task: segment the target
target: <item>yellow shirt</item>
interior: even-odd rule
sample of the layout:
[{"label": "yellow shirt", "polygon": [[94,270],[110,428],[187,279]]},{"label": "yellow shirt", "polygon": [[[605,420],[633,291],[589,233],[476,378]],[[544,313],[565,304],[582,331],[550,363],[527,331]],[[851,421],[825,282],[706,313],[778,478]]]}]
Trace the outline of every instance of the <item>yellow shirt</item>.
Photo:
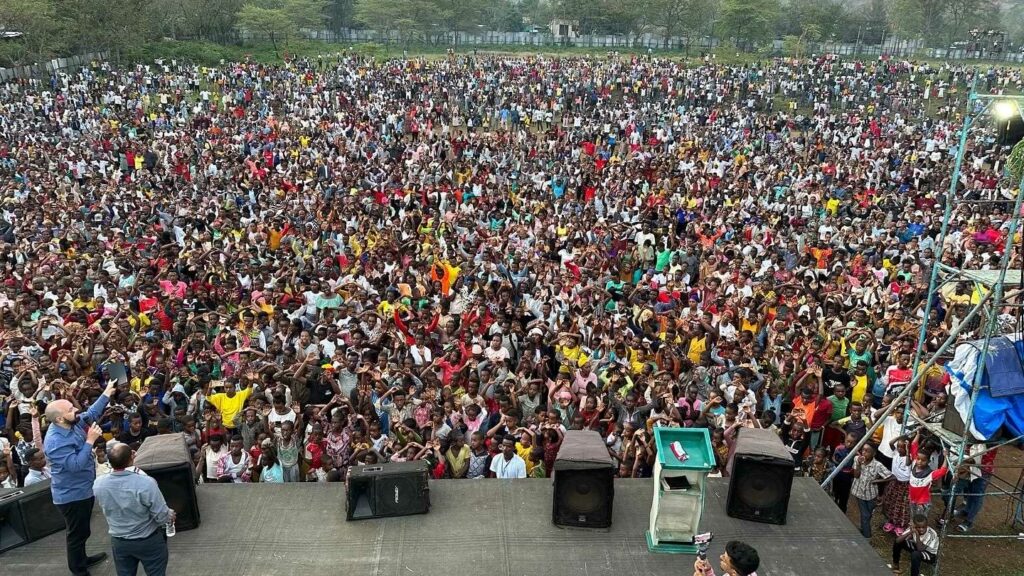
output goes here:
[{"label": "yellow shirt", "polygon": [[851,400],[854,402],[862,402],[868,387],[868,379],[867,375],[860,376],[852,375],[853,387],[851,393]]},{"label": "yellow shirt", "polygon": [[220,393],[214,394],[208,397],[208,401],[220,411],[225,426],[230,428],[233,427],[235,416],[241,411],[252,392],[252,388],[246,388],[236,392],[233,397],[229,397],[224,393]]},{"label": "yellow shirt", "polygon": [[557,345],[555,350],[562,353],[568,363],[573,362],[580,366],[587,362],[589,358],[582,352],[582,348],[580,346],[572,347]]},{"label": "yellow shirt", "polygon": [[707,336],[691,339],[687,355],[688,357],[694,365],[699,365],[703,354],[706,350],[707,340]]},{"label": "yellow shirt", "polygon": [[838,199],[833,198],[826,201],[826,210],[832,215],[837,215],[838,209],[840,203]]},{"label": "yellow shirt", "polygon": [[276,250],[280,247],[283,236],[282,230],[270,230],[268,237],[268,245],[271,250]]},{"label": "yellow shirt", "polygon": [[535,463],[531,461],[532,447],[525,447],[519,441],[515,445],[516,452],[525,462],[527,472],[528,476],[532,471],[535,465]]}]

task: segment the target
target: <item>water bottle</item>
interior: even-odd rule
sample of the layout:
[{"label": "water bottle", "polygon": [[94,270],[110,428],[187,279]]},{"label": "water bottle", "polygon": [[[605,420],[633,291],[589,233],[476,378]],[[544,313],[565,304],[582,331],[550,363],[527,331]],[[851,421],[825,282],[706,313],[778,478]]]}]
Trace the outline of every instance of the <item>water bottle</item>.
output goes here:
[{"label": "water bottle", "polygon": [[173,520],[169,520],[165,525],[165,533],[167,537],[173,537],[176,533],[175,524]]}]

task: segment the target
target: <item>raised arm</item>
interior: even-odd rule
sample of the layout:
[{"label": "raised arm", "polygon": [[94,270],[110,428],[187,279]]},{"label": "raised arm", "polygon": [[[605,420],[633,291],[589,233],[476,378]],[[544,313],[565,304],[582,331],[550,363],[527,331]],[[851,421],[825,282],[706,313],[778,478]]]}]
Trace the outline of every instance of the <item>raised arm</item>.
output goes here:
[{"label": "raised arm", "polygon": [[109,380],[104,391],[82,416],[83,426],[99,421],[108,403],[110,398],[116,390],[116,381]]}]

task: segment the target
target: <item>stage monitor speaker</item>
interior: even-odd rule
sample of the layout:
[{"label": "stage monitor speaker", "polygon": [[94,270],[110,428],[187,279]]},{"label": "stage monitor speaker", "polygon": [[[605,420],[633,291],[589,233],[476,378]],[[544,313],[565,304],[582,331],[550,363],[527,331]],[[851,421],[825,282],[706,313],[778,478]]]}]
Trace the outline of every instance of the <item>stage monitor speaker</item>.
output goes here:
[{"label": "stage monitor speaker", "polygon": [[788,450],[777,435],[766,429],[741,428],[739,432],[728,466],[730,481],[727,502],[727,515],[736,518],[774,524],[785,524],[787,516],[794,472],[794,461]]},{"label": "stage monitor speaker", "polygon": [[428,513],[430,507],[428,477],[428,464],[424,461],[413,461],[366,466],[350,467],[346,483],[346,520],[355,520]]},{"label": "stage monitor speaker", "polygon": [[194,469],[183,434],[167,434],[150,437],[143,441],[135,457],[135,465],[148,475],[154,478],[169,507],[176,512],[176,529],[180,531],[198,528],[201,520],[196,495]]},{"label": "stage monitor speaker", "polygon": [[567,431],[553,469],[554,486],[552,518],[554,525],[583,528],[610,528],[612,520],[615,466],[599,433],[595,431]]},{"label": "stage monitor speaker", "polygon": [[950,401],[945,409],[942,424],[942,428],[958,436],[964,437],[965,433],[965,424],[958,411]]},{"label": "stage monitor speaker", "polygon": [[46,480],[26,487],[0,490],[0,553],[34,541],[65,529],[64,518],[52,500],[50,481]]}]

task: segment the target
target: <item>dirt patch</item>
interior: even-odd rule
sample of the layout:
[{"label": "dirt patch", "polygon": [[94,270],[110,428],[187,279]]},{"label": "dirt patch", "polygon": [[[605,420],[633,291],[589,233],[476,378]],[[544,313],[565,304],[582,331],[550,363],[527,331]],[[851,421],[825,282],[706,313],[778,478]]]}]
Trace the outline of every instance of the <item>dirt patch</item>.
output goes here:
[{"label": "dirt patch", "polygon": [[[955,538],[945,538],[940,548],[940,576],[1024,576],[1024,541],[1010,538]],[[1016,535],[1024,530],[1024,526],[1012,527],[1013,514],[1016,504],[1009,496],[990,495],[985,498],[983,507],[970,534],[975,535]],[[996,476],[1005,482],[993,481],[988,488],[988,492],[1009,490],[1004,484],[1016,485],[1024,467],[1024,451],[1014,446],[1000,447],[996,462]],[[895,537],[881,530],[884,520],[878,506],[873,517],[871,544],[887,562],[891,562],[891,548]],[[938,521],[943,511],[942,500],[938,494],[934,494],[930,524],[938,530]],[[854,526],[859,526],[859,510],[852,496],[847,514]],[[948,535],[963,535],[955,526],[960,522],[953,520],[947,532]],[[902,567],[903,574],[909,574],[909,565],[905,556]],[[923,574],[933,574],[933,568],[926,566]]]}]

